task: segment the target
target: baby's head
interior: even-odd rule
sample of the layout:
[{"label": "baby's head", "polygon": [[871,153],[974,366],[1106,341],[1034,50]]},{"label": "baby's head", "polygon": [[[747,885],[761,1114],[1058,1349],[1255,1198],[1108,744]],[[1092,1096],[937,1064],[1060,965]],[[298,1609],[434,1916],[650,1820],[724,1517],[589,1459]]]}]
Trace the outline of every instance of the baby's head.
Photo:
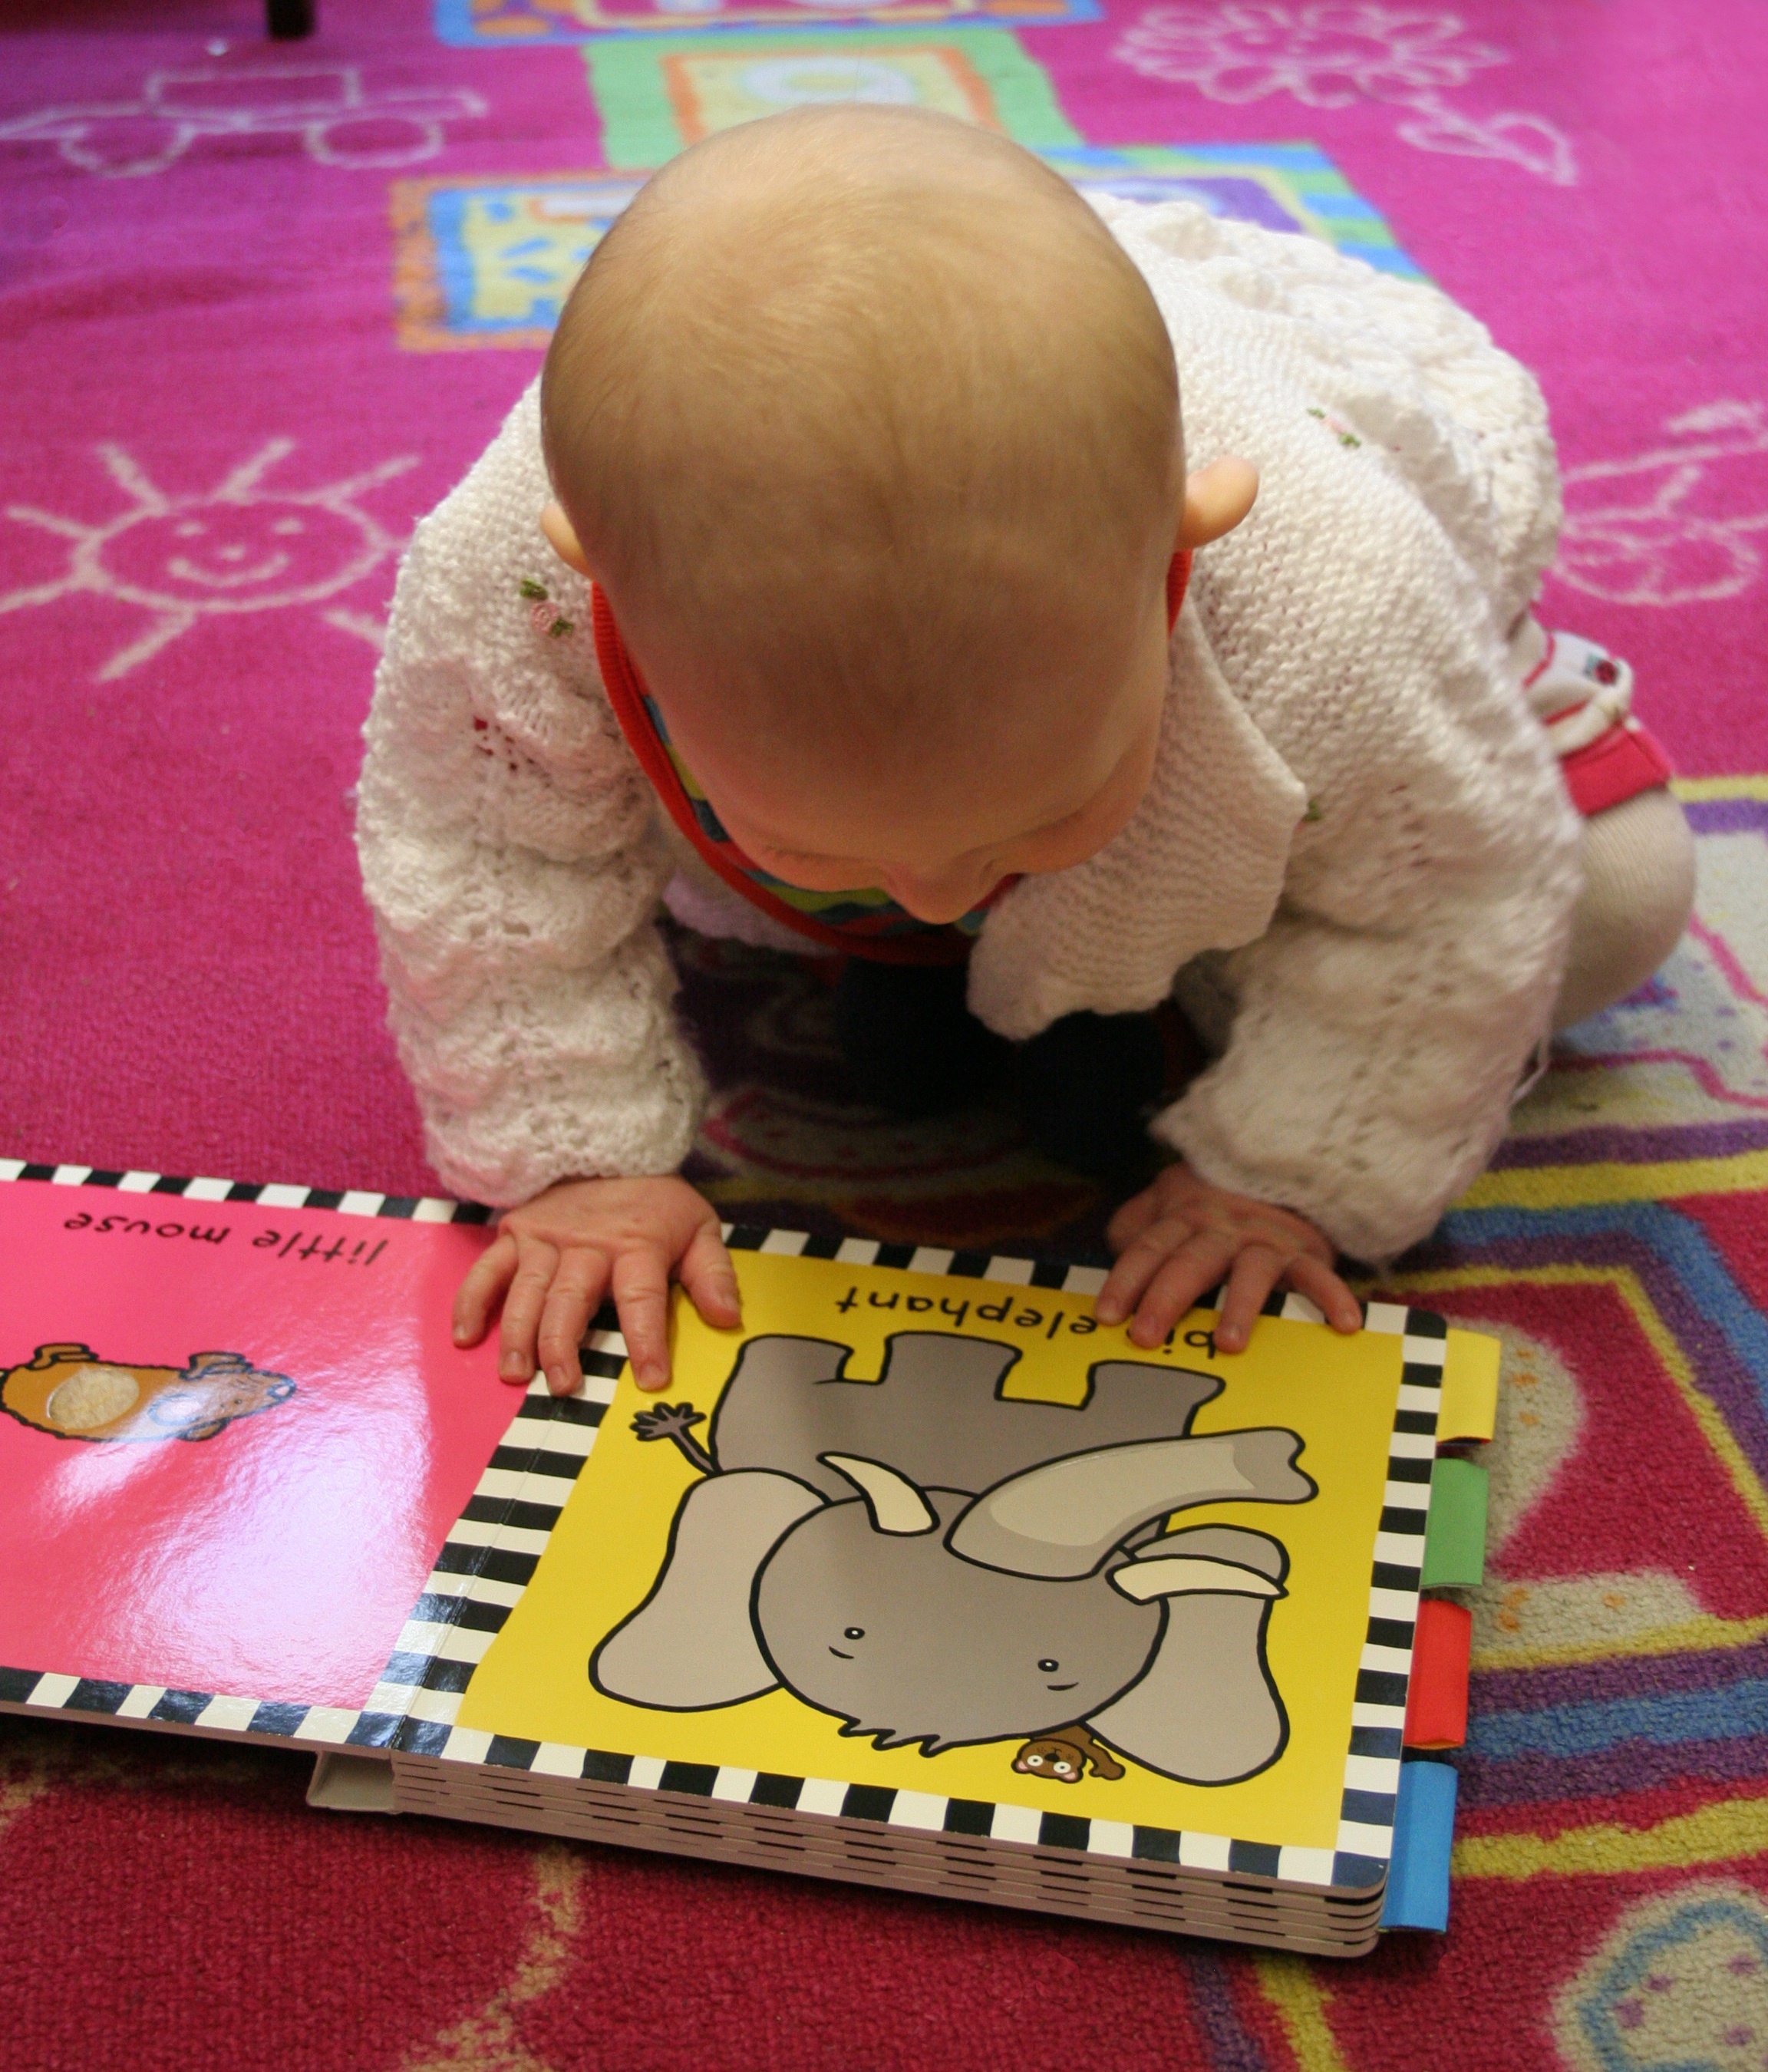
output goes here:
[{"label": "baby's head", "polygon": [[1188,508],[1176,374],[1166,329],[1145,283],[1091,208],[1055,174],[1001,137],[915,110],[853,106],[806,109],[721,133],[653,179],[600,245],[568,303],[547,362],[541,400],[547,458],[557,500],[544,522],[556,548],[600,583],[672,738],[741,849],[782,879],[818,890],[878,885],[926,920],[956,919],[1011,873],[1064,869],[1104,845],[1129,818],[1151,775],[1166,674],[1166,574],[1174,549],[1227,528]]}]

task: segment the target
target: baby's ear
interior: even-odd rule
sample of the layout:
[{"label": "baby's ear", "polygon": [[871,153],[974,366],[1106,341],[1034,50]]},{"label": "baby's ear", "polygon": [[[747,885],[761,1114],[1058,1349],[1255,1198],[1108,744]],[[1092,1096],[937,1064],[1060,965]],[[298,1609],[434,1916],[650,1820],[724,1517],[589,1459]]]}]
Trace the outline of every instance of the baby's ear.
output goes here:
[{"label": "baby's ear", "polygon": [[586,578],[592,574],[571,522],[561,505],[556,500],[549,503],[540,516],[541,529],[559,557],[568,565]]},{"label": "baby's ear", "polygon": [[1203,547],[1226,535],[1244,520],[1253,506],[1260,487],[1257,471],[1248,461],[1231,454],[1187,475],[1183,512],[1176,545],[1182,550]]}]

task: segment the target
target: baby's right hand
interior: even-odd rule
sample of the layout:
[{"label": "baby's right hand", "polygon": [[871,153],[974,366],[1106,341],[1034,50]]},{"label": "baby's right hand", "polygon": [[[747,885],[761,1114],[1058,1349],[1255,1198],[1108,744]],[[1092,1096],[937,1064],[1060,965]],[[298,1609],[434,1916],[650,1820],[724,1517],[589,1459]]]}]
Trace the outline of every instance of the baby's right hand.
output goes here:
[{"label": "baby's right hand", "polygon": [[740,1293],[716,1212],[688,1183],[675,1177],[562,1181],[501,1218],[499,1235],[468,1272],[454,1300],[454,1338],[462,1346],[479,1342],[501,1298],[500,1375],[508,1383],[526,1385],[540,1363],[553,1395],[570,1394],[582,1382],[578,1346],[590,1321],[611,1288],[636,1383],[643,1390],[661,1390],[670,1379],[667,1326],[668,1282],[673,1272],[709,1326],[731,1329],[741,1324]]}]

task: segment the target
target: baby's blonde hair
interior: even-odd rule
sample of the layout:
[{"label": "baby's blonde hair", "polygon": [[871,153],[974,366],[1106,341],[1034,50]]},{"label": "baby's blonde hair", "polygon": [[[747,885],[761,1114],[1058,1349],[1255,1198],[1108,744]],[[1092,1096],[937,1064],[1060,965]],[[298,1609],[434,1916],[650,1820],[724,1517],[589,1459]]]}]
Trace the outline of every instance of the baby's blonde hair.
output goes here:
[{"label": "baby's blonde hair", "polygon": [[738,701],[812,726],[820,711],[880,738],[931,704],[1016,689],[1108,601],[1120,618],[1130,588],[1156,590],[1176,532],[1183,478],[1176,368],[1166,327],[1146,284],[1092,209],[1062,178],[1005,138],[920,111],[852,105],[801,110],[719,134],[676,160],[649,183],[600,245],[569,300],[547,360],[541,395],[546,455],[556,492],[622,618],[701,646]]}]

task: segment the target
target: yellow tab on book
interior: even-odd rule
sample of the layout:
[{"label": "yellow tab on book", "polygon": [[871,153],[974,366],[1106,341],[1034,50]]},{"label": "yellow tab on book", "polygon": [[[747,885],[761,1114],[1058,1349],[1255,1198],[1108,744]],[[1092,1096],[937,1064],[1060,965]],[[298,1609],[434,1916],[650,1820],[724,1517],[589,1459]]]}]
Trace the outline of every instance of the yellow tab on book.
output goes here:
[{"label": "yellow tab on book", "polygon": [[1451,1328],[1448,1334],[1437,1437],[1439,1441],[1490,1441],[1495,1429],[1501,1350],[1499,1341],[1489,1336]]}]

